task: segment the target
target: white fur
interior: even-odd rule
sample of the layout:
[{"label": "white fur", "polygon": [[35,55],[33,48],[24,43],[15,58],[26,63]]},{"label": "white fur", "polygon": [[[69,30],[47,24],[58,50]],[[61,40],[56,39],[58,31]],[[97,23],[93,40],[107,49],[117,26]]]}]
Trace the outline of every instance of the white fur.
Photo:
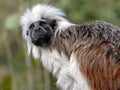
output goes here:
[{"label": "white fur", "polygon": [[70,73],[75,80],[77,82],[75,82],[73,90],[90,90],[89,86],[88,85],[87,81],[81,72],[80,73],[79,67],[76,61],[77,61],[73,54],[72,53],[70,60]]},{"label": "white fur", "polygon": [[59,87],[63,90],[90,90],[90,89],[86,80],[82,74],[79,70],[78,64],[76,63],[76,59],[75,58],[72,54],[70,60],[70,61],[68,65],[63,65],[62,69],[61,67],[60,75],[59,75],[57,83]]},{"label": "white fur", "polygon": [[41,61],[46,69],[47,69],[51,72],[52,72],[54,76],[58,79],[57,82],[57,86],[61,88],[63,90],[89,90],[89,87],[86,80],[82,74],[79,70],[79,69],[77,65],[76,60],[72,54],[70,59],[69,61],[63,52],[62,54],[62,50],[60,55],[56,49],[54,49],[51,51],[50,52],[49,48],[44,48],[38,47],[33,44],[32,43],[30,37],[26,35],[27,30],[29,30],[29,28],[30,24],[37,21],[43,19],[41,18],[53,19],[57,21],[58,26],[56,30],[56,33],[59,29],[59,32],[66,29],[73,24],[69,22],[69,21],[62,17],[66,15],[59,9],[51,6],[45,5],[40,5],[40,4],[35,6],[31,9],[27,9],[21,18],[20,22],[23,30],[23,36],[27,43],[28,49],[28,51],[29,55],[31,51],[34,58],[37,59],[41,60]]},{"label": "white fur", "polygon": [[[54,76],[55,76],[59,79],[57,81],[57,86],[59,87],[63,90],[90,90],[88,84],[86,80],[82,74],[79,70],[79,68],[76,62],[76,60],[73,55],[71,55],[70,62],[69,61],[66,56],[62,53],[63,54],[59,54],[56,49],[51,52],[49,49],[41,49],[41,59],[43,64],[45,68],[52,72]],[[40,54],[38,53],[34,52],[37,54]],[[35,55],[38,56],[40,55]]]},{"label": "white fur", "polygon": [[69,64],[69,62],[65,55],[63,54],[60,55],[57,51],[58,50],[52,50],[52,52],[48,49],[42,49],[41,53],[42,51],[41,58],[42,62],[45,68],[49,70],[50,71],[52,71],[55,76],[58,77],[60,69],[63,67],[61,66],[68,66]]}]

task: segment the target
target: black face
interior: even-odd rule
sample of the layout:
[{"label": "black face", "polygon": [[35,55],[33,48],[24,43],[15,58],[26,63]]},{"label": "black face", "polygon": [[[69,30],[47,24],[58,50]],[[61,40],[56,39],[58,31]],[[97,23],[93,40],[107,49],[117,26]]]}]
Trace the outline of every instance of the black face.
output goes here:
[{"label": "black face", "polygon": [[29,30],[30,28],[29,34],[31,38],[31,40],[34,45],[43,47],[48,45],[52,36],[53,36],[54,30],[56,23],[56,21],[55,20],[49,21],[51,20],[41,20],[36,22],[35,22],[30,25]]}]

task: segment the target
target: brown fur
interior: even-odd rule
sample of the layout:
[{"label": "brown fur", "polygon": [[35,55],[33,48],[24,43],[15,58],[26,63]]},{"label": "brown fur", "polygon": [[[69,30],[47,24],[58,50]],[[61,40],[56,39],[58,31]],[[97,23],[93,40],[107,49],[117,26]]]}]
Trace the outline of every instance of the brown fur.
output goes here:
[{"label": "brown fur", "polygon": [[93,22],[91,23],[84,24],[77,26],[72,26],[67,29],[67,30],[59,32],[59,30],[56,34],[51,40],[50,48],[56,48],[59,52],[59,53],[63,52],[70,60],[70,58],[71,53],[74,53],[74,55],[78,63],[80,71],[81,71],[87,80],[91,89],[92,90],[116,90],[120,89],[120,28],[116,26],[103,22]]}]

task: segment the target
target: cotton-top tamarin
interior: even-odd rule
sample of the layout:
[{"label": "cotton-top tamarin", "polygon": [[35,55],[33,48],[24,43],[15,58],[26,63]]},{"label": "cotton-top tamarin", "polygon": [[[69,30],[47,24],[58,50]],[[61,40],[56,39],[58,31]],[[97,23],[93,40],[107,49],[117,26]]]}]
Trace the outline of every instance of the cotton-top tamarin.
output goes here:
[{"label": "cotton-top tamarin", "polygon": [[40,4],[26,10],[21,17],[20,21],[22,28],[23,32],[23,36],[26,41],[28,48],[28,54],[32,53],[33,57],[36,59],[41,60],[43,66],[51,72],[53,73],[53,74],[57,79],[57,86],[62,90],[120,90],[120,28],[117,26],[101,21],[95,21],[88,23],[77,25],[69,21],[64,17],[65,15],[62,10],[59,9],[50,5],[42,5]]}]

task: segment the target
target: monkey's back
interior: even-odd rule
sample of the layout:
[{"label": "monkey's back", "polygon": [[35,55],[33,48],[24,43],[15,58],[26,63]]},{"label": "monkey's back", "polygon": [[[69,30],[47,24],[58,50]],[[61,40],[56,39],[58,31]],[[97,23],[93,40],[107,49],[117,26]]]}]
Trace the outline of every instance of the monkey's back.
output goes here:
[{"label": "monkey's back", "polygon": [[76,58],[79,65],[80,71],[82,71],[82,72],[87,79],[91,87],[91,90],[116,90],[120,89],[120,28],[117,26],[104,22],[99,21],[95,21],[95,22],[88,23],[79,25],[77,26],[72,30],[78,34],[74,37],[76,37],[76,41],[74,44],[74,54]]},{"label": "monkey's back", "polygon": [[77,31],[78,29],[78,34],[80,34],[80,37],[83,37],[87,35],[88,36],[92,36],[94,38],[101,39],[106,42],[112,43],[114,45],[118,47],[120,46],[120,28],[118,26],[112,25],[112,24],[100,21],[94,21],[94,22],[83,24],[81,25],[76,27]]},{"label": "monkey's back", "polygon": [[95,45],[103,44],[110,45],[111,47],[112,50],[113,48],[114,53],[118,54],[116,60],[116,61],[120,61],[120,28],[118,26],[112,25],[112,24],[101,21],[94,21],[94,22],[82,24],[78,26],[77,25],[75,29],[74,29],[77,33],[77,39],[84,40],[88,38],[91,40],[88,42],[88,43],[94,46]]}]

